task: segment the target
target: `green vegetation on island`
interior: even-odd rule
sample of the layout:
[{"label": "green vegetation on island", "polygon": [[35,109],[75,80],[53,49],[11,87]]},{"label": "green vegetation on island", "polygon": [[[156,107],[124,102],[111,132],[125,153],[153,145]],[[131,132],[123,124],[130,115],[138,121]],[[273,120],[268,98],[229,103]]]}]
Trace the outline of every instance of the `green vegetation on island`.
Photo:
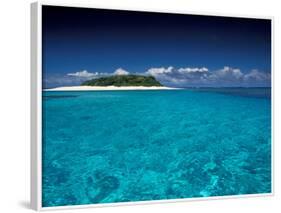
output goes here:
[{"label": "green vegetation on island", "polygon": [[119,87],[124,86],[147,86],[145,87],[154,86],[164,86],[159,82],[152,76],[148,76],[136,75],[131,74],[129,75],[119,75],[104,77],[93,79],[86,81],[81,84],[83,86],[115,86]]}]

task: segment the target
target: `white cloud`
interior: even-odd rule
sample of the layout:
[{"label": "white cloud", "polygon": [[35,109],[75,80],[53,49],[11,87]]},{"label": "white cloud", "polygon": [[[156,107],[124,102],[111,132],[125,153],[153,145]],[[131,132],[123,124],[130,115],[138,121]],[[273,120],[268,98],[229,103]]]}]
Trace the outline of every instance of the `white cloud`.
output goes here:
[{"label": "white cloud", "polygon": [[259,81],[270,80],[271,78],[271,77],[270,73],[264,73],[259,71],[255,69],[253,70],[247,74],[244,75],[244,80],[247,81]]},{"label": "white cloud", "polygon": [[160,68],[153,68],[147,69],[149,70],[145,73],[153,76],[155,76],[163,74],[172,73],[173,69],[173,67],[171,66],[167,68],[162,67]]},{"label": "white cloud", "polygon": [[205,67],[200,68],[196,67],[186,67],[177,69],[171,66],[167,68],[163,67],[157,68],[150,68],[146,73],[146,74],[154,76],[156,79],[164,83],[171,84],[183,85],[188,83],[192,81],[194,83],[202,80],[209,75],[209,70]]},{"label": "white cloud", "polygon": [[206,67],[198,68],[192,68],[186,67],[188,68],[180,68],[179,67],[178,72],[183,73],[193,73],[200,72],[198,73],[208,72],[208,69]]},{"label": "white cloud", "polygon": [[91,78],[99,75],[99,74],[98,72],[92,73],[91,73],[86,70],[82,70],[84,71],[80,71],[73,73],[69,73],[66,75],[71,76],[82,78]]},{"label": "white cloud", "polygon": [[210,78],[215,78],[220,80],[224,80],[228,81],[228,80],[232,81],[236,79],[236,80],[240,80],[242,79],[244,75],[243,74],[240,70],[241,69],[230,68],[232,67],[225,66],[224,68],[213,72],[210,76]]},{"label": "white cloud", "polygon": [[129,72],[121,68],[119,68],[112,74],[115,75],[128,75],[129,73]]}]

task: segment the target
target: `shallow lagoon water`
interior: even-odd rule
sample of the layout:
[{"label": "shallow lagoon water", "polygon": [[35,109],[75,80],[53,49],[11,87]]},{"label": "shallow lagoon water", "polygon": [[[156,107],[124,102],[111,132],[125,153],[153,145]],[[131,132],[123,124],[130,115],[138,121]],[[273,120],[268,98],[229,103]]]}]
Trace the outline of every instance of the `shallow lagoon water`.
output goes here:
[{"label": "shallow lagoon water", "polygon": [[154,200],[262,193],[271,193],[271,110],[270,89],[255,89],[253,93],[248,89],[241,88],[236,91],[224,89],[184,90],[158,91],[118,91],[64,92],[43,92],[43,207],[55,206]]}]

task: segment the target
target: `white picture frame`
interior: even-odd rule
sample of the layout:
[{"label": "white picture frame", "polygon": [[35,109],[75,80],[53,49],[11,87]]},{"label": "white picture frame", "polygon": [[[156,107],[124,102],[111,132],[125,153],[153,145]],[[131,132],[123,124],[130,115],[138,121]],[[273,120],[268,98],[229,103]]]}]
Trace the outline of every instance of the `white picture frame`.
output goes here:
[{"label": "white picture frame", "polygon": [[[186,11],[186,13],[175,11],[147,10],[146,8],[142,9],[136,8],[119,8],[115,7],[109,8],[103,8],[95,5],[77,4],[72,4],[68,3],[62,4],[57,4],[56,2],[46,1],[42,1],[31,4],[31,208],[38,211],[43,210],[71,209],[82,208],[129,205],[136,205],[160,203],[175,202],[182,202],[198,200],[207,200],[220,199],[239,198],[265,196],[270,196],[274,195],[274,125],[274,56],[274,17],[256,17],[244,15],[243,16],[230,14],[219,14],[194,12]],[[41,13],[43,5],[74,7],[86,8],[126,10],[135,11],[141,11],[173,13],[200,15],[235,17],[255,18],[259,18],[271,20],[272,31],[271,47],[272,51],[271,56],[271,73],[272,79],[271,83],[272,93],[271,124],[272,130],[271,134],[272,138],[271,143],[271,158],[272,156],[271,164],[272,168],[271,181],[272,185],[271,193],[244,195],[220,196],[212,197],[172,199],[168,200],[144,201],[130,202],[99,204],[75,205],[71,206],[47,207],[42,207],[42,130],[42,13]]]}]

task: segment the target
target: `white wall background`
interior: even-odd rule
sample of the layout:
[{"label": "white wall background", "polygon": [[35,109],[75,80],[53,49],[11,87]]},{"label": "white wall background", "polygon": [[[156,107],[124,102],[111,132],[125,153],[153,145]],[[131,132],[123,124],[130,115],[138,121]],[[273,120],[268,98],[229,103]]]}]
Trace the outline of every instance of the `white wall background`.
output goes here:
[{"label": "white wall background", "polygon": [[[30,35],[30,0],[8,0],[1,1],[0,12],[0,107],[0,212],[26,212],[31,211],[29,208],[30,168],[29,164],[30,144],[29,126],[30,110]],[[66,3],[75,3],[92,4],[102,6],[147,9],[168,10],[172,11],[217,13],[243,15],[264,16],[275,16],[275,22],[275,128],[276,132],[275,139],[275,197],[266,197],[204,201],[137,206],[111,207],[94,209],[69,210],[66,212],[91,212],[93,211],[102,213],[113,212],[121,212],[125,213],[134,212],[145,212],[149,211],[158,212],[238,212],[274,212],[277,208],[281,209],[281,193],[280,185],[281,175],[280,171],[281,155],[280,124],[280,111],[281,107],[279,90],[281,91],[280,80],[280,75],[281,71],[280,66],[281,51],[280,47],[281,29],[280,22],[281,20],[279,0],[257,0],[253,1],[237,0],[214,0],[210,1],[196,0],[108,0],[79,0],[73,1],[69,0],[65,0]]]}]

